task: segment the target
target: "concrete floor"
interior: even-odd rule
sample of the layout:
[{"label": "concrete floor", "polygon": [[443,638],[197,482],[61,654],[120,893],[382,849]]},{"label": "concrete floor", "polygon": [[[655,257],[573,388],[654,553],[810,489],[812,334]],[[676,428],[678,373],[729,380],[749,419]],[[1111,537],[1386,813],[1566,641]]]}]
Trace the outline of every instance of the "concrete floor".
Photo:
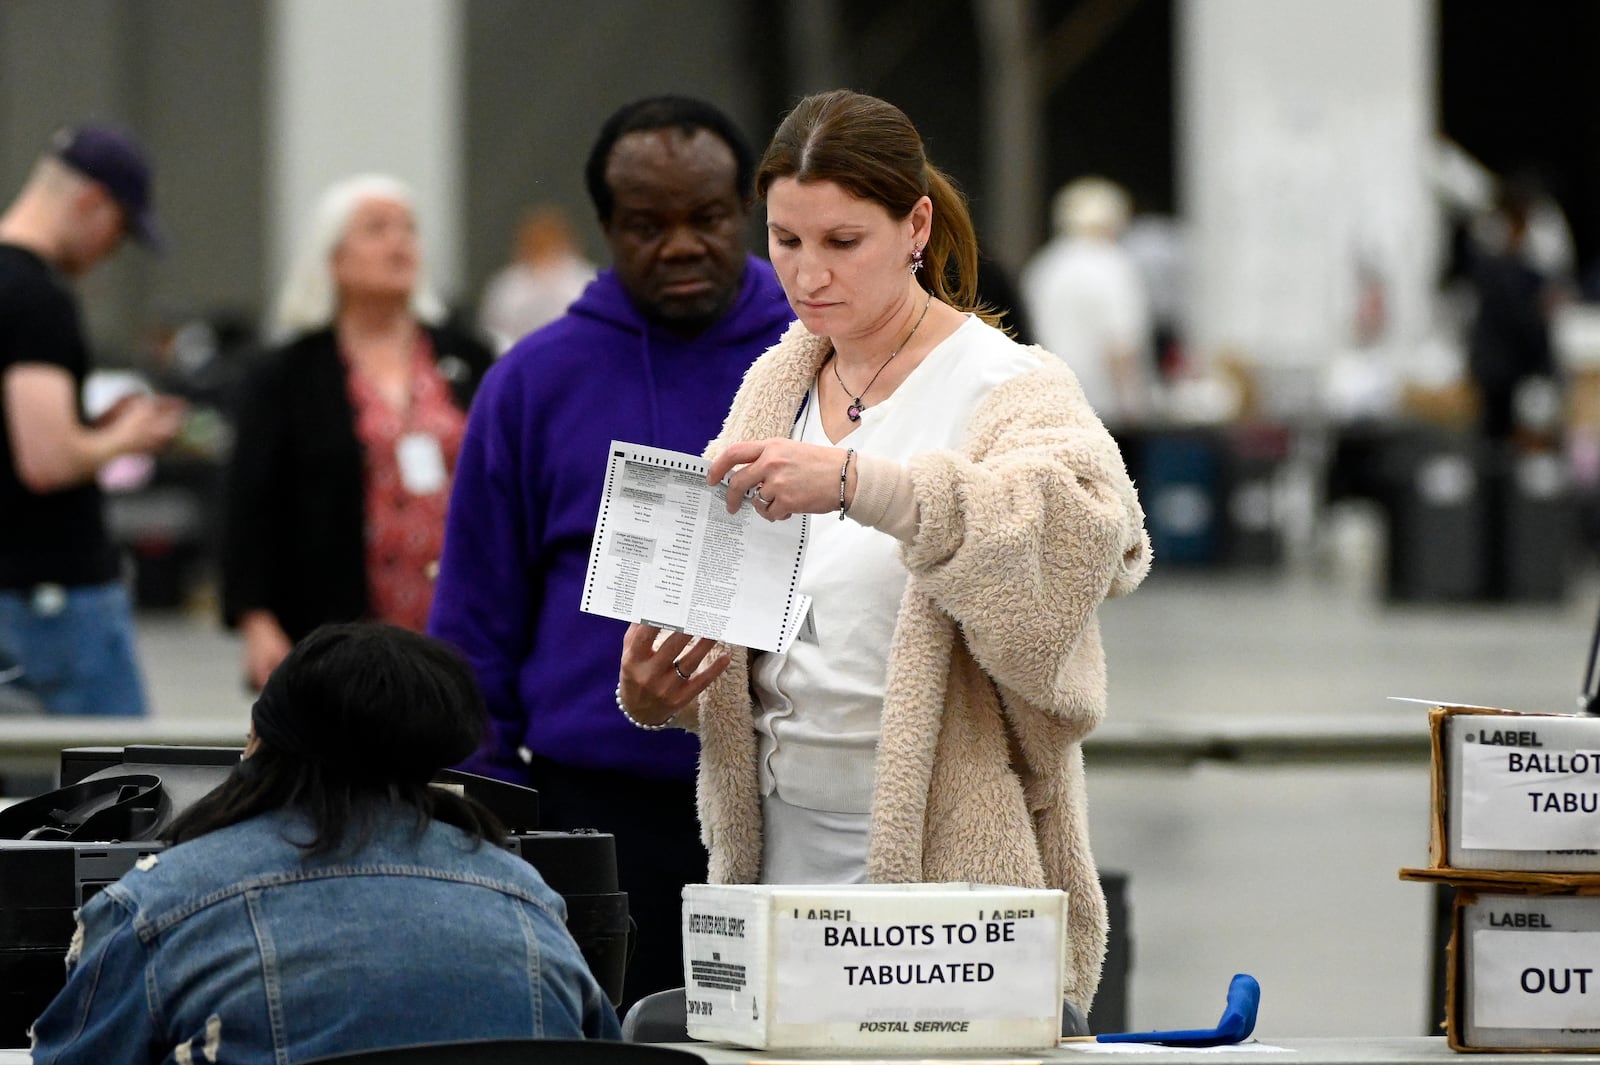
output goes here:
[{"label": "concrete floor", "polygon": [[[1128,873],[1133,945],[1128,1021],[1134,1028],[1214,1025],[1233,973],[1250,971],[1263,985],[1260,1037],[1424,1034],[1428,1025],[1432,887],[1398,881],[1397,869],[1427,861],[1428,774],[1425,762],[1244,765],[1209,763],[1187,768],[1117,764],[1097,768],[1090,759],[1092,837],[1101,866]],[[1497,607],[1385,606],[1378,600],[1371,564],[1361,560],[1273,574],[1156,573],[1135,596],[1107,604],[1102,613],[1111,682],[1110,715],[1120,723],[1184,716],[1333,720],[1340,716],[1400,715],[1422,722],[1424,707],[1388,701],[1392,695],[1560,712],[1572,710],[1600,595],[1600,583],[1585,577],[1565,604]],[[140,644],[157,715],[237,722],[243,739],[250,704],[238,681],[238,643],[210,622],[167,613],[141,617]]]}]

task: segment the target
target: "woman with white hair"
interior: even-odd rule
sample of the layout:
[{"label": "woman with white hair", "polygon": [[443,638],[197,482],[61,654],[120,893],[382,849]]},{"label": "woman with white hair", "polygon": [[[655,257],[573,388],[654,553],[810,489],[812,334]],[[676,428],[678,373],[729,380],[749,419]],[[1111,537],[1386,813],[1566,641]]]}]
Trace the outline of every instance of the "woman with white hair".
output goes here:
[{"label": "woman with white hair", "polygon": [[277,346],[252,373],[241,393],[236,446],[229,476],[223,566],[225,620],[242,632],[246,682],[257,689],[299,639],[322,623],[372,618],[420,631],[426,624],[456,455],[464,432],[466,407],[493,354],[480,340],[444,325],[443,306],[424,280],[411,191],[394,177],[363,175],[340,181],[325,192],[280,296],[272,325]]}]

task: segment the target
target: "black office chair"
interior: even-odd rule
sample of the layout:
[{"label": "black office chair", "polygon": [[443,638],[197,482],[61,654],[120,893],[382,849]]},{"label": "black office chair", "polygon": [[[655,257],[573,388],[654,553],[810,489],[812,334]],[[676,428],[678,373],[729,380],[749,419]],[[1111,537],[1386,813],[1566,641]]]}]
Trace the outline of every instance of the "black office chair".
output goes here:
[{"label": "black office chair", "polygon": [[312,1059],[304,1065],[703,1065],[702,1059],[696,1055],[662,1046],[599,1040],[581,1040],[520,1038],[423,1044],[354,1052]]},{"label": "black office chair", "polygon": [[681,987],[659,991],[640,998],[627,1011],[621,1021],[623,1039],[628,1042],[645,1044],[660,1043],[680,1043],[690,1041],[687,1031],[686,989]]}]

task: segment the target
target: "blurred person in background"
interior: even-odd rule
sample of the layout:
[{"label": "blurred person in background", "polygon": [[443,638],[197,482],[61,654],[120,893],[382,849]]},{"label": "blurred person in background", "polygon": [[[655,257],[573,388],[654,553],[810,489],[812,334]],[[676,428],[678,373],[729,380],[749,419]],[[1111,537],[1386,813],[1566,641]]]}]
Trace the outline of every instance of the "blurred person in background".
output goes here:
[{"label": "blurred person in background", "polygon": [[1134,259],[1119,242],[1130,218],[1130,201],[1123,188],[1101,177],[1084,177],[1065,185],[1055,197],[1053,212],[1054,237],[1029,260],[1021,275],[1021,288],[1038,343],[1063,359],[1075,372],[1093,409],[1111,427],[1139,422],[1149,415],[1153,400],[1154,372],[1148,349],[1151,342],[1150,314],[1143,279]]},{"label": "blurred person in background", "polygon": [[596,275],[596,265],[580,255],[566,215],[557,207],[546,205],[525,213],[518,226],[513,261],[500,270],[487,284],[479,314],[479,326],[503,350],[521,337],[560,317]]},{"label": "blurred person in background", "polygon": [[84,904],[68,955],[66,984],[32,1027],[36,1065],[136,1065],[163,1062],[275,1065],[370,1049],[453,1040],[529,1038],[621,1038],[618,1020],[565,925],[565,904],[533,866],[499,846],[508,834],[491,812],[472,799],[430,784],[431,777],[476,746],[484,726],[483,704],[470,669],[453,650],[421,635],[383,624],[359,623],[322,627],[303,640],[273,674],[251,710],[250,739],[243,758],[223,782],[184,811],[162,834],[171,847],[146,859]]},{"label": "blurred person in background", "polygon": [[1477,307],[1468,338],[1468,367],[1480,398],[1480,430],[1487,439],[1498,441],[1510,438],[1518,426],[1518,396],[1532,382],[1552,382],[1557,372],[1551,344],[1550,316],[1563,290],[1530,253],[1528,241],[1535,196],[1527,184],[1509,180],[1500,186],[1495,209],[1496,227],[1501,236],[1497,244],[1480,250],[1471,263],[1471,280]]},{"label": "blurred person in background", "polygon": [[338,182],[325,192],[278,301],[273,331],[286,339],[253,369],[240,393],[235,446],[228,476],[223,555],[224,619],[242,632],[245,681],[258,689],[298,640],[322,623],[371,618],[420,631],[426,624],[455,463],[466,424],[466,410],[493,353],[479,339],[444,324],[444,308],[424,279],[412,193],[402,182],[386,175],[361,175]]},{"label": "blurred person in background", "polygon": [[1009,271],[990,257],[980,252],[976,278],[978,303],[993,309],[997,316],[996,325],[1019,343],[1026,345],[1036,343],[1034,331],[1022,296]]},{"label": "blurred person in background", "polygon": [[1523,164],[1511,169],[1495,181],[1492,202],[1471,221],[1470,238],[1477,248],[1490,255],[1506,251],[1510,238],[1511,221],[1506,210],[1507,200],[1515,200],[1520,215],[1517,254],[1552,285],[1562,289],[1576,288],[1579,272],[1574,238],[1565,211],[1552,191],[1541,164]]},{"label": "blurred person in background", "polygon": [[620,881],[639,931],[621,1005],[654,991],[682,986],[681,888],[706,879],[693,785],[698,750],[692,735],[635,729],[615,710],[616,661],[627,624],[579,609],[612,440],[698,453],[713,435],[752,360],[781,334],[793,317],[770,265],[744,250],[754,155],[730,117],[705,101],[668,95],[620,107],[603,125],[590,152],[584,179],[613,260],[562,318],[514,344],[491,371],[473,408],[456,478],[430,631],[463,649],[478,674],[492,717],[486,744],[462,768],[540,789],[542,827],[559,830],[595,828],[615,835]]},{"label": "blurred person in background", "polygon": [[1182,372],[1187,321],[1188,253],[1184,225],[1174,217],[1142,212],[1132,218],[1120,241],[1131,257],[1142,278],[1149,308],[1151,354],[1157,380]]},{"label": "blurred person in background", "polygon": [[163,243],[151,199],[151,172],[142,149],[127,131],[107,126],[85,125],[58,132],[0,221],[0,465],[0,683],[16,684],[51,713],[142,715],[147,709],[135,652],[130,596],[121,579],[121,562],[106,529],[98,472],[114,458],[160,451],[178,434],[186,411],[181,400],[144,393],[126,396],[92,422],[85,415],[82,390],[92,362],[72,284],[116,251],[128,235],[155,249]]}]

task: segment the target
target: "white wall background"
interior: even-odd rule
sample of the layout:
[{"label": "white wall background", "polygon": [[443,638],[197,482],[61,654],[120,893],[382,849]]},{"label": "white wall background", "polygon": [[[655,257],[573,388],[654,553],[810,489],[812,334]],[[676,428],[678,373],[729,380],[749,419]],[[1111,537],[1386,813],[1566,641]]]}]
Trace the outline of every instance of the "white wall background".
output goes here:
[{"label": "white wall background", "polygon": [[1387,285],[1391,339],[1398,352],[1416,344],[1429,328],[1441,227],[1427,182],[1435,120],[1434,0],[1184,0],[1179,12],[1179,198],[1191,226],[1193,350],[1203,358],[1230,349],[1259,366],[1288,368],[1318,365],[1350,342],[1359,264],[1375,269]]},{"label": "white wall background", "polygon": [[466,60],[460,47],[462,8],[452,0],[272,0],[268,28],[268,278],[279,279],[320,194],[332,182],[358,172],[383,171],[407,181],[415,191],[428,271],[443,292],[456,291],[462,274],[461,229],[463,152],[461,67]]}]

